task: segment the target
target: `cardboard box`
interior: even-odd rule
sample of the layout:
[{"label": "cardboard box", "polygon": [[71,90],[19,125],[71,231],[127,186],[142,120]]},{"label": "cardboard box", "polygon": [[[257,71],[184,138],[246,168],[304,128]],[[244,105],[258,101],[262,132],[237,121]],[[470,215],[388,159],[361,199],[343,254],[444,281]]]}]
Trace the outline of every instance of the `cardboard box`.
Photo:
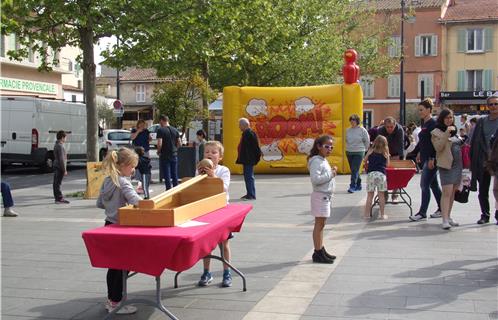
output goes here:
[{"label": "cardboard box", "polygon": [[148,200],[141,200],[136,207],[131,205],[123,207],[118,210],[120,225],[136,226],[175,226],[195,218],[224,207],[227,205],[226,194],[223,189],[223,181],[218,178],[211,178],[206,175],[201,175],[194,178],[187,180],[176,187],[162,193]]}]

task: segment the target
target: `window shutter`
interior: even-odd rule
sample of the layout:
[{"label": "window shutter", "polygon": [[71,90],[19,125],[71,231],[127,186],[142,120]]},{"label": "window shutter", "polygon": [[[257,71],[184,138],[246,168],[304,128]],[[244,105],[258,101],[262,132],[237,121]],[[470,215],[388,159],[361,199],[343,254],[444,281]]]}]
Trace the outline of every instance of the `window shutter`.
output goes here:
[{"label": "window shutter", "polygon": [[431,56],[437,56],[437,47],[438,49],[437,38],[438,38],[437,35],[433,35],[431,41]]},{"label": "window shutter", "polygon": [[415,39],[415,56],[419,57],[420,55],[421,57],[421,38],[420,36],[416,36]]},{"label": "window shutter", "polygon": [[465,72],[464,70],[461,70],[457,71],[457,91],[465,91]]},{"label": "window shutter", "polygon": [[426,96],[433,97],[434,95],[434,91],[433,76],[430,76],[426,79],[427,81]]},{"label": "window shutter", "polygon": [[483,90],[492,90],[493,88],[493,77],[492,79],[493,70],[483,70]]},{"label": "window shutter", "polygon": [[493,29],[491,28],[485,28],[484,31],[484,50],[487,51],[493,51]]},{"label": "window shutter", "polygon": [[394,97],[395,95],[393,94],[394,90],[394,78],[395,77],[392,76],[388,77],[388,96],[390,97]]},{"label": "window shutter", "polygon": [[466,40],[467,34],[466,29],[462,29],[458,30],[458,37],[457,52],[466,52]]}]

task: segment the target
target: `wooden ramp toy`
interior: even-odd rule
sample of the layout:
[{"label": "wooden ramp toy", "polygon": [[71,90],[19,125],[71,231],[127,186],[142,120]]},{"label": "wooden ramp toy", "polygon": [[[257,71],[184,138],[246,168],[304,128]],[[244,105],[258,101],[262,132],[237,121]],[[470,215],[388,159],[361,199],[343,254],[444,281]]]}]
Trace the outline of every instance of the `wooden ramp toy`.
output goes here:
[{"label": "wooden ramp toy", "polygon": [[204,174],[187,180],[179,185],[150,199],[139,201],[137,206],[130,205],[123,207],[118,210],[120,225],[135,226],[175,226],[218,209],[225,207],[227,204],[227,196],[223,189],[223,181],[218,178],[211,178]]}]

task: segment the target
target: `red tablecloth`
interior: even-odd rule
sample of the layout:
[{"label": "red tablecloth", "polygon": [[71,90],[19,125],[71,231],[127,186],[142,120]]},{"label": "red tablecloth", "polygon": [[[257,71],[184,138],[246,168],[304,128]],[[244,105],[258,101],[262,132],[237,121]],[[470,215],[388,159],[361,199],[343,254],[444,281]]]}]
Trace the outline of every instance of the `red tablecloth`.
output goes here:
[{"label": "red tablecloth", "polygon": [[253,207],[247,204],[229,204],[228,206],[195,219],[195,221],[204,222],[208,224],[190,227],[135,227],[111,225],[86,231],[82,234],[92,266],[96,267],[117,269],[134,271],[159,277],[165,269],[177,271],[183,271],[189,269],[200,259],[211,253],[221,241],[226,240],[230,232],[239,232],[246,216]]}]

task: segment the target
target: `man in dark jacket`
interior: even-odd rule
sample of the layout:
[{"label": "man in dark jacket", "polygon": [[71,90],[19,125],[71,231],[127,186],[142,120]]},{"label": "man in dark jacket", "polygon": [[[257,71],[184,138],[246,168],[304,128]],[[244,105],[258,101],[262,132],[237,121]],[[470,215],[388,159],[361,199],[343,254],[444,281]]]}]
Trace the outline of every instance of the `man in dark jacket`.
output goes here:
[{"label": "man in dark jacket", "polygon": [[[485,167],[489,156],[491,146],[490,141],[493,134],[498,128],[498,96],[491,96],[487,98],[487,104],[490,111],[490,114],[479,119],[473,132],[470,145],[471,145],[470,153],[472,178],[471,183],[471,190],[477,190],[477,181],[479,184],[478,197],[481,210],[481,216],[477,223],[482,224],[488,223],[490,218],[489,190],[491,179],[491,175]],[[495,212],[495,217],[498,222],[498,212]]]},{"label": "man in dark jacket", "polygon": [[399,125],[393,117],[387,117],[384,121],[384,125],[378,129],[378,134],[386,137],[388,144],[390,156],[390,160],[398,160],[403,159],[404,153],[404,131],[401,125]]},{"label": "man in dark jacket", "polygon": [[238,156],[236,162],[238,164],[242,164],[247,194],[240,199],[248,200],[252,200],[256,199],[254,171],[254,167],[259,161],[261,156],[261,152],[258,141],[258,138],[255,132],[251,129],[249,120],[245,118],[241,118],[239,121],[239,127],[242,132],[242,136],[238,148]]}]

